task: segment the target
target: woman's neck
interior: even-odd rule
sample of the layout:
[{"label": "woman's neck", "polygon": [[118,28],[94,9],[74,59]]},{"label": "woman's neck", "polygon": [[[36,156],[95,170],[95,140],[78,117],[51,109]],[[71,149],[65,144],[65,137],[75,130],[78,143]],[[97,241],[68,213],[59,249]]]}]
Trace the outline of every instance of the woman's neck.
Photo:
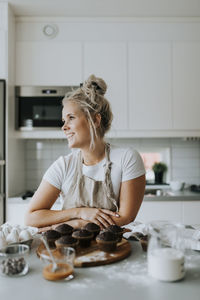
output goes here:
[{"label": "woman's neck", "polygon": [[84,164],[89,166],[90,165],[94,165],[100,162],[105,156],[105,145],[106,143],[102,140],[95,142],[95,146],[94,149],[91,150],[90,148],[85,149],[81,149],[83,161]]}]

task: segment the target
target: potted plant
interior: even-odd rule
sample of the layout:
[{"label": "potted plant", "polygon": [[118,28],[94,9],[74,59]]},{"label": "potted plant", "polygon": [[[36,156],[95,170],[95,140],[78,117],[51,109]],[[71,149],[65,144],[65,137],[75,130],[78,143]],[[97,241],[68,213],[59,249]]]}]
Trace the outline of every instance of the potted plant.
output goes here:
[{"label": "potted plant", "polygon": [[167,170],[167,165],[164,163],[160,162],[156,162],[152,167],[153,172],[154,170],[155,178],[155,183],[163,183],[163,176],[164,174]]}]

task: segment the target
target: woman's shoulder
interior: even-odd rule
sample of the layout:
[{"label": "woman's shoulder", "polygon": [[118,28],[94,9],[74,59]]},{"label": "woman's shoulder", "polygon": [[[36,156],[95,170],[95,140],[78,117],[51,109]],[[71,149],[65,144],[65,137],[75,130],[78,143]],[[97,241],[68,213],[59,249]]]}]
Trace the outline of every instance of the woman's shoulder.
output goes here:
[{"label": "woman's shoulder", "polygon": [[110,145],[110,155],[114,157],[114,158],[116,157],[120,158],[131,157],[137,157],[139,153],[138,152],[138,151],[131,147],[123,147],[115,145]]},{"label": "woman's shoulder", "polygon": [[72,164],[75,164],[77,160],[77,156],[79,152],[77,149],[77,151],[73,151],[66,155],[61,156],[54,162],[59,165],[68,166]]}]

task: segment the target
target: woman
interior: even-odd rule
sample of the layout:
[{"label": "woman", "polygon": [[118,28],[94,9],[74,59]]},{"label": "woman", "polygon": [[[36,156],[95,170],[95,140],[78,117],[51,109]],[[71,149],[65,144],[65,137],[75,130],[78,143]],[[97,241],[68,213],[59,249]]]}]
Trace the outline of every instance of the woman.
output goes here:
[{"label": "woman", "polygon": [[[62,118],[64,123],[62,128],[68,140],[68,145],[70,149],[78,148],[78,151],[73,151],[69,155],[60,157],[57,161],[52,164],[45,174],[41,183],[34,195],[30,203],[25,219],[27,225],[39,227],[45,227],[60,223],[67,223],[75,227],[80,227],[84,225],[88,222],[93,222],[104,228],[111,224],[124,225],[129,223],[135,219],[143,199],[145,184],[145,169],[141,158],[137,152],[130,149],[120,148],[107,144],[104,139],[104,135],[110,128],[112,120],[112,114],[109,103],[104,97],[107,87],[106,83],[101,79],[92,75],[78,89],[63,99],[63,103]],[[63,202],[62,210],[58,211],[50,210],[59,195],[61,195]]]}]

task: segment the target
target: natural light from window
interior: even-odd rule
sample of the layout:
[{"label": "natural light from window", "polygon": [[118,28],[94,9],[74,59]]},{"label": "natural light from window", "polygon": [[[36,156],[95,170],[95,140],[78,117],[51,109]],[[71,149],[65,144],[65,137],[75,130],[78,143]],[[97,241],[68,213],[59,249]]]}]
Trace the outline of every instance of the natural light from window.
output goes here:
[{"label": "natural light from window", "polygon": [[155,162],[163,162],[168,166],[168,170],[165,175],[164,177],[164,181],[167,182],[169,182],[170,178],[170,152],[169,148],[160,148],[158,149],[140,149],[140,154],[143,160],[146,172],[146,181],[150,183],[154,183],[155,177],[152,167],[153,166]]}]

